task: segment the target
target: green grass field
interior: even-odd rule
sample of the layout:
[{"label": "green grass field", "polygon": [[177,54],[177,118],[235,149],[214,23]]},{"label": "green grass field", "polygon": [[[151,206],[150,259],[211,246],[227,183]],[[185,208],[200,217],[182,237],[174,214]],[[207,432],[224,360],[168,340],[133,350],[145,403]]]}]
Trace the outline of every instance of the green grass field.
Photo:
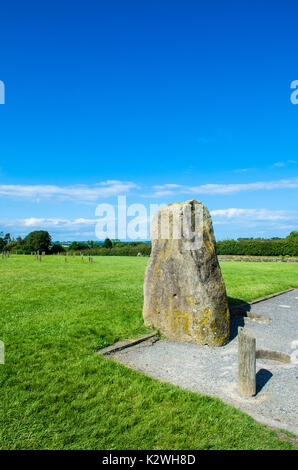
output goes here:
[{"label": "green grass field", "polygon": [[[64,264],[64,257],[48,256],[40,263],[32,257],[19,255],[0,261],[1,299],[0,339],[4,341],[6,349],[6,364],[0,366],[0,449],[249,449],[291,449],[293,444],[278,439],[274,432],[258,424],[247,415],[213,398],[181,390],[176,387],[157,381],[98,355],[95,351],[120,339],[136,337],[147,332],[142,321],[142,289],[146,258],[130,257],[96,257],[92,265],[78,258],[70,258]],[[291,287],[298,287],[298,263],[265,263],[223,262],[221,266],[231,304],[241,300],[249,300]]]}]

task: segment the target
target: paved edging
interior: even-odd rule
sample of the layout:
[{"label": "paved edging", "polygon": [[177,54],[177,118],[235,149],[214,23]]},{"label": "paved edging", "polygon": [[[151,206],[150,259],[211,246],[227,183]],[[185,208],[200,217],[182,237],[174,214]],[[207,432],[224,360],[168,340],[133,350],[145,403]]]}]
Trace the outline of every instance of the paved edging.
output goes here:
[{"label": "paved edging", "polygon": [[230,313],[233,314],[233,311],[240,309],[247,306],[248,305],[253,305],[258,303],[275,297],[286,293],[295,290],[295,288],[289,288],[289,289],[268,295],[264,297],[256,299],[252,301],[244,302],[243,303],[234,305],[230,307]]},{"label": "paved edging", "polygon": [[96,351],[100,354],[105,355],[113,354],[111,353],[117,352],[140,343],[149,339],[158,339],[158,335],[155,333],[150,333],[150,334],[131,340],[119,341],[109,346],[98,351]]}]

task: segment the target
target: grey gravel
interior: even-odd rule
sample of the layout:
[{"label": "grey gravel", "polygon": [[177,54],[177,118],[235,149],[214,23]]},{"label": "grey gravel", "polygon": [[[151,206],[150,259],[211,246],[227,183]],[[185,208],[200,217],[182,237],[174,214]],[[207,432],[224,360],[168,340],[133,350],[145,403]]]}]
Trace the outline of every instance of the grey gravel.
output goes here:
[{"label": "grey gravel", "polygon": [[[227,403],[246,412],[259,422],[282,429],[290,431],[296,434],[298,429],[297,412],[298,343],[297,321],[298,317],[298,290],[295,290],[261,302],[251,306],[251,311],[272,318],[269,323],[249,318],[231,317],[231,340],[226,346],[215,348],[187,343],[181,343],[169,340],[153,341],[148,341],[121,351],[113,355],[114,359],[157,379],[171,383],[192,391],[218,397]],[[237,334],[238,326],[243,326],[252,332],[256,338],[257,349],[269,349],[286,353],[291,357],[291,363],[283,363],[262,359],[257,359],[257,393],[255,397],[245,398],[239,394],[237,384],[238,363],[237,358],[238,347],[237,342]],[[283,308],[284,304],[291,308]]]}]

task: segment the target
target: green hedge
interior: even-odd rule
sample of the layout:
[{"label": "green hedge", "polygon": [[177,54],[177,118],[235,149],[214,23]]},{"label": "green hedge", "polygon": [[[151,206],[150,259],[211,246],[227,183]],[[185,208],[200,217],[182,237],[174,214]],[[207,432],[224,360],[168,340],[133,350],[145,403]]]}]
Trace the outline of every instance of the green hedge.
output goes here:
[{"label": "green hedge", "polygon": [[[298,239],[261,240],[243,240],[239,241],[235,240],[230,240],[220,241],[216,243],[217,254],[220,255],[267,256],[298,256]],[[150,256],[151,250],[151,244],[146,243],[135,246],[114,247],[110,249],[104,248],[96,248],[83,251],[87,255],[116,256],[137,256],[138,252],[145,256]]]},{"label": "green hedge", "polygon": [[231,255],[264,256],[298,256],[298,239],[284,239],[274,240],[253,240],[226,240],[217,242],[216,246],[218,255]]},{"label": "green hedge", "polygon": [[[286,239],[270,240],[260,240],[256,239],[244,240],[227,240],[216,242],[217,255],[231,255],[254,256],[298,256],[298,239]],[[91,256],[137,256],[139,252],[144,256],[150,256],[151,250],[151,243],[143,243],[135,246],[128,245],[120,247],[106,248],[99,247],[83,250],[84,255]],[[30,254],[31,250],[24,246],[14,246],[11,250],[12,253],[18,252],[19,253]],[[68,253],[72,254],[73,253],[70,249]],[[74,252],[78,254],[79,250]]]},{"label": "green hedge", "polygon": [[[253,239],[249,240],[227,240],[216,242],[217,255],[231,255],[254,256],[298,256],[298,239],[292,239],[264,240]],[[135,246],[131,246],[127,245],[122,247],[104,248],[96,248],[85,250],[83,251],[84,255],[97,256],[137,256],[138,252],[145,256],[150,256],[151,250],[151,244],[146,243]]]},{"label": "green hedge", "polygon": [[[144,256],[150,256],[151,250],[151,244],[147,243],[143,243],[136,246],[131,246],[127,245],[122,247],[104,248],[100,247],[84,250],[81,252],[86,256],[137,256],[139,252]],[[78,251],[75,252],[78,253]]]}]

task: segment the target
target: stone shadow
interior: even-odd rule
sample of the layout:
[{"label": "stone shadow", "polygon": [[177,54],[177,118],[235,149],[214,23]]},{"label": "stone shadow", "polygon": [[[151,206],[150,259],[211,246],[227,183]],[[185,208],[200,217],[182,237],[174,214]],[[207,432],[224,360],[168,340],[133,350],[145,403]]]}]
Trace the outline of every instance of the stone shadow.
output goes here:
[{"label": "stone shadow", "polygon": [[271,378],[273,375],[269,370],[261,368],[256,374],[256,393],[257,395]]},{"label": "stone shadow", "polygon": [[251,311],[251,305],[243,300],[236,298],[228,297],[228,300],[230,312],[230,336],[229,341],[232,341],[238,334],[238,327],[244,327],[244,318],[247,312]]},{"label": "stone shadow", "polygon": [[227,297],[230,310],[231,311],[235,311],[240,310],[246,312],[250,311],[251,309],[251,304],[242,299],[241,299],[230,297],[229,296]]},{"label": "stone shadow", "polygon": [[238,327],[244,327],[245,323],[244,322],[244,317],[242,316],[231,315],[230,320],[230,334],[229,341],[231,341],[238,336]]}]

